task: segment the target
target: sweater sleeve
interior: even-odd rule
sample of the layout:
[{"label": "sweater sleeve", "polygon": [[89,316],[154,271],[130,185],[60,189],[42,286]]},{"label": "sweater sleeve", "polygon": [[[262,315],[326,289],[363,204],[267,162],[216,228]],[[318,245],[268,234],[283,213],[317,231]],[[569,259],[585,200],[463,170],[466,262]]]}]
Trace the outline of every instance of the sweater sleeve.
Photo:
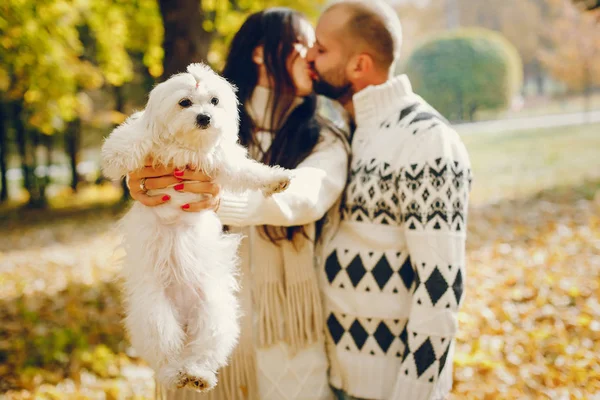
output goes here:
[{"label": "sweater sleeve", "polygon": [[223,224],[234,226],[269,225],[280,226],[304,225],[319,220],[334,204],[343,191],[346,182],[347,172],[348,155],[343,141],[328,130],[323,130],[321,142],[316,145],[314,151],[294,169],[294,176],[289,186],[284,192],[268,197],[257,191],[251,191],[238,195],[224,193],[221,198],[221,203],[217,213]]},{"label": "sweater sleeve", "polygon": [[440,124],[423,135],[409,162],[401,170],[398,187],[402,210],[404,230],[411,264],[415,273],[409,316],[406,328],[405,347],[398,378],[391,398],[395,400],[436,400],[436,385],[442,385],[440,377],[444,369],[451,368],[453,343],[457,330],[457,313],[463,297],[465,273],[465,257],[466,223],[471,176],[470,162],[465,148],[457,134],[447,126]]}]

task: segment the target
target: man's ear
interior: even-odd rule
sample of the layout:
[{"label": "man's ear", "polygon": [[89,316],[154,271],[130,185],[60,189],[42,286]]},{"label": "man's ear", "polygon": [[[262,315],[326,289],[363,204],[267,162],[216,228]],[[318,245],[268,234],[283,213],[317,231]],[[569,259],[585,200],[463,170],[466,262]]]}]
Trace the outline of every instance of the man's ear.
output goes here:
[{"label": "man's ear", "polygon": [[256,47],[253,52],[252,59],[254,63],[258,65],[262,65],[264,62],[264,49],[262,45]]},{"label": "man's ear", "polygon": [[372,57],[366,53],[359,53],[352,57],[348,65],[348,71],[347,73],[350,80],[354,81],[363,79],[373,73],[373,69],[375,68],[375,64]]},{"label": "man's ear", "polygon": [[363,74],[368,73],[370,73],[374,68],[374,61],[372,57],[368,54],[366,53],[362,53],[358,55],[358,57],[356,67],[357,72],[359,72]]}]

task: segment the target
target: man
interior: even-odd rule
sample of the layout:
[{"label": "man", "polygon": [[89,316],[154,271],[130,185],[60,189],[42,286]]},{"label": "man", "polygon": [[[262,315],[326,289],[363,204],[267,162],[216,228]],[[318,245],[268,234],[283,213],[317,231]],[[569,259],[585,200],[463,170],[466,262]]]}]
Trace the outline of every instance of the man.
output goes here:
[{"label": "man", "polygon": [[339,230],[327,246],[322,274],[326,309],[330,380],[340,399],[438,400],[447,397],[452,385],[452,362],[457,323],[457,312],[463,296],[467,205],[471,173],[468,155],[458,135],[436,111],[412,91],[409,79],[405,76],[392,77],[401,44],[401,27],[395,12],[383,2],[347,0],[334,3],[323,12],[316,29],[316,46],[309,51],[308,60],[312,64],[317,91],[339,101],[356,123],[352,141],[352,163]]}]

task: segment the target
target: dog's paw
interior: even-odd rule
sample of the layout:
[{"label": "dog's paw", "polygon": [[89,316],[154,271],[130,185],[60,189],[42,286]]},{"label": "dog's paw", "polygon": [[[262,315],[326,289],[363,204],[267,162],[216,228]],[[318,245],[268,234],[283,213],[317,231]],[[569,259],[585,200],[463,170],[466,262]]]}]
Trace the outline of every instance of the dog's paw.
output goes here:
[{"label": "dog's paw", "polygon": [[175,365],[171,365],[167,364],[158,369],[156,375],[156,379],[163,385],[168,388],[173,388],[178,387],[181,377],[181,373],[179,369]]},{"label": "dog's paw", "polygon": [[261,189],[265,196],[270,196],[276,193],[284,192],[289,186],[291,181],[292,176],[291,172],[282,169],[281,171],[277,171],[277,173],[273,180],[270,181]]},{"label": "dog's paw", "polygon": [[216,374],[212,371],[204,370],[206,371],[183,372],[179,372],[176,385],[178,389],[185,388],[193,390],[200,392],[205,392],[210,390],[214,388],[217,383],[217,379]]}]

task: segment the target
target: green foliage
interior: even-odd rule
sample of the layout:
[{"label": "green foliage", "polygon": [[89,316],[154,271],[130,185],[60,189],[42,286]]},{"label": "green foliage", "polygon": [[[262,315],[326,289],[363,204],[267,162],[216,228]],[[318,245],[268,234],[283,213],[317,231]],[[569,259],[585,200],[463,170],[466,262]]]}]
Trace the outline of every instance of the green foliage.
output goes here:
[{"label": "green foliage", "polygon": [[325,0],[264,0],[260,1],[252,0],[225,1],[217,0],[202,0],[202,6],[207,16],[203,24],[205,30],[209,32],[214,32],[215,36],[208,57],[208,61],[218,69],[223,66],[229,43],[248,15],[269,7],[289,7],[304,13],[310,20],[314,22],[319,14],[321,5],[325,3]]},{"label": "green foliage", "polygon": [[129,52],[133,51],[143,53],[145,63],[152,75],[160,75],[162,28],[157,6],[155,0],[121,1],[117,0],[99,1],[73,0],[5,0],[0,7],[0,58],[4,61],[0,66],[0,96],[6,101],[18,101],[23,103],[25,115],[29,124],[47,135],[64,130],[66,121],[75,119],[82,109],[80,90],[99,88],[104,83],[119,86],[131,80],[134,72]]},{"label": "green foliage", "polygon": [[[158,77],[162,74],[162,60],[164,53],[162,48],[163,30],[162,21],[156,0],[5,0],[0,6],[0,57],[3,61],[0,67],[0,99],[23,102],[25,119],[34,128],[46,134],[65,130],[65,123],[84,113],[86,106],[85,98],[80,95],[80,91],[99,88],[103,85],[121,86],[135,78],[132,56],[139,55],[151,76]],[[304,12],[311,18],[315,17],[323,0],[282,1],[272,0],[259,1],[249,0],[229,1],[199,0],[207,18],[200,22],[210,32],[214,32],[214,42],[208,59],[216,68],[222,65],[229,41],[248,14],[270,6],[289,6]]]},{"label": "green foliage", "polygon": [[415,49],[407,63],[406,70],[417,92],[448,118],[455,120],[471,119],[477,110],[486,109],[499,109],[507,107],[521,86],[523,77],[522,61],[516,49],[501,35],[492,31],[481,29],[463,29],[434,37]]}]

